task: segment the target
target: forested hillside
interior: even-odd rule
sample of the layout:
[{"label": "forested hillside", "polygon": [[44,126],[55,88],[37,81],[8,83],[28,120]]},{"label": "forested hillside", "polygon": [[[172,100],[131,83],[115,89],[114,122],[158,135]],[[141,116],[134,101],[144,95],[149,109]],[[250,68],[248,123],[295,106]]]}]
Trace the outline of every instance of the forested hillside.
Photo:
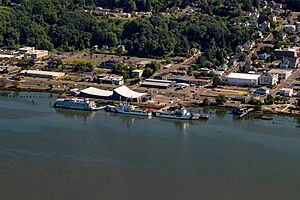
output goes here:
[{"label": "forested hillside", "polygon": [[[208,2],[201,0],[121,0],[4,0],[0,0],[0,46],[7,48],[13,48],[19,45],[24,45],[35,46],[36,48],[52,50],[54,48],[66,51],[83,50],[81,49],[89,48],[93,45],[106,45],[114,47],[120,44],[125,45],[129,55],[156,57],[163,57],[169,55],[187,55],[194,48],[200,49],[208,60],[212,61],[215,59],[219,60],[234,49],[238,45],[246,41],[250,38],[250,31],[246,28],[238,26],[232,27],[228,26],[228,21],[232,18],[240,16],[242,12],[253,6],[258,6],[259,0],[245,0],[237,1],[221,0]],[[97,18],[92,16],[85,9],[101,6],[107,8],[114,8],[119,7],[130,10],[147,11],[152,10],[154,14],[152,17],[142,17],[132,20],[113,19],[108,17]],[[182,17],[171,15],[162,16],[158,11],[163,11],[174,4],[182,6],[201,3],[201,12],[194,15],[189,15]]]}]

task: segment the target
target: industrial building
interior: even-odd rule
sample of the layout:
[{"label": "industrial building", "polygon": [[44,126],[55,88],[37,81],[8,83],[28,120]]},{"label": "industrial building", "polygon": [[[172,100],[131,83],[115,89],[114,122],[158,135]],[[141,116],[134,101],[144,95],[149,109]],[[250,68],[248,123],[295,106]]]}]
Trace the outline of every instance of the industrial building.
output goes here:
[{"label": "industrial building", "polygon": [[66,75],[64,74],[66,73],[60,72],[53,72],[47,71],[31,70],[24,70],[20,72],[22,73],[21,74],[25,76],[37,78],[43,78],[54,79],[58,79]]},{"label": "industrial building", "polygon": [[113,100],[117,100],[126,101],[128,100],[136,102],[141,102],[143,99],[147,94],[146,93],[142,93],[136,92],[127,87],[127,86],[124,85],[117,88],[112,91],[99,89],[97,88],[91,87],[81,90],[79,94],[78,95],[79,97],[92,98],[98,99]]},{"label": "industrial building", "polygon": [[21,71],[21,68],[16,66],[0,66],[0,74],[12,74],[17,73]]},{"label": "industrial building", "polygon": [[227,85],[244,86],[257,86],[259,83],[259,79],[260,75],[259,74],[255,74],[239,73],[231,73],[223,79],[229,84]]},{"label": "industrial building", "polygon": [[176,84],[174,83],[176,82],[172,81],[164,80],[152,79],[146,79],[141,85],[142,87],[153,88],[166,89]]}]

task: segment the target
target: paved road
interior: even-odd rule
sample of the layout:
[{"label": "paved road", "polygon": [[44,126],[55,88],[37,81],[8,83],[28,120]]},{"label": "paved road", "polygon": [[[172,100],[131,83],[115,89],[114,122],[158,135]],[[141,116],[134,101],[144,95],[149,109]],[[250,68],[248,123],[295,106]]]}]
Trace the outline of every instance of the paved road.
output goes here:
[{"label": "paved road", "polygon": [[274,96],[275,96],[278,91],[283,88],[291,88],[296,81],[296,78],[300,77],[300,68],[296,69],[292,75],[281,83],[275,88],[271,90],[270,94]]}]

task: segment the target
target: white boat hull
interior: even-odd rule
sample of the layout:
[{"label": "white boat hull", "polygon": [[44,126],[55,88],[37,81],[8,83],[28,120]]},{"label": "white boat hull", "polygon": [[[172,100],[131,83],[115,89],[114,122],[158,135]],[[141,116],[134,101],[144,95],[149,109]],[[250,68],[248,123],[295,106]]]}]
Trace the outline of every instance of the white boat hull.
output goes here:
[{"label": "white boat hull", "polygon": [[115,107],[109,106],[107,108],[106,106],[106,111],[111,112],[113,112],[123,114],[131,115],[140,116],[144,116],[149,117],[153,114],[151,112],[135,111],[125,111],[121,109]]}]

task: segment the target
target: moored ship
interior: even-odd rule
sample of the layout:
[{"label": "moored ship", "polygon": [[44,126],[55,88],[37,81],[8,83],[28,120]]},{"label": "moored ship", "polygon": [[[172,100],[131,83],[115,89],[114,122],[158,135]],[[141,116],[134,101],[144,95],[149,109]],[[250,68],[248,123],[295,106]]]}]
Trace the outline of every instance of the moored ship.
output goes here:
[{"label": "moored ship", "polygon": [[131,115],[144,116],[148,116],[148,117],[152,116],[152,112],[147,110],[147,111],[142,110],[138,110],[134,107],[136,106],[131,105],[127,102],[123,102],[118,105],[120,106],[108,106],[104,109],[109,112],[113,112],[118,113]]},{"label": "moored ship", "polygon": [[187,109],[183,108],[179,109],[176,109],[175,111],[167,113],[160,112],[156,113],[156,115],[154,116],[161,118],[173,119],[184,120],[199,120],[204,119],[202,120],[207,120],[210,118],[206,115],[204,115],[193,113],[188,112]]},{"label": "moored ship", "polygon": [[94,111],[102,109],[96,105],[95,101],[90,100],[86,99],[72,98],[60,98],[59,100],[58,98],[54,105],[55,108],[73,109],[79,110]]}]

